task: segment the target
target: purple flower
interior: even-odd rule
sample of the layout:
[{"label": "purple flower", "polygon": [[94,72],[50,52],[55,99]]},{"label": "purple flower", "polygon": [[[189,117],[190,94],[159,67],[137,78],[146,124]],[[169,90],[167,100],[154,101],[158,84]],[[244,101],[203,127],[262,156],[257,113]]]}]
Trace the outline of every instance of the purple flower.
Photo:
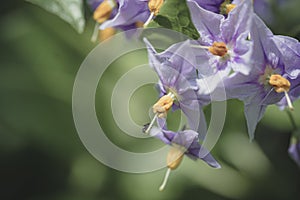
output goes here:
[{"label": "purple flower", "polygon": [[[96,32],[98,28],[101,30],[105,30],[100,33],[100,38],[105,39],[111,36],[115,31],[117,29],[124,31],[135,29],[141,27],[146,27],[159,12],[160,9],[163,4],[164,0],[88,0],[87,2],[90,7],[93,11],[93,17],[96,22],[95,29],[93,34],[92,41],[96,41],[98,32]],[[136,31],[132,31],[130,32],[124,32],[129,39]]]},{"label": "purple flower", "polygon": [[290,145],[288,151],[289,154],[292,159],[296,162],[299,167],[300,167],[300,140],[296,138],[298,137],[292,136],[291,138]]},{"label": "purple flower", "polygon": [[175,132],[155,127],[153,127],[150,132],[150,136],[154,136],[164,142],[165,144],[178,147],[179,149],[180,147],[184,150],[184,154],[194,160],[200,159],[202,160],[212,167],[216,168],[220,168],[221,166],[220,165],[205,148],[200,145],[199,142],[198,133],[192,130],[185,130],[177,132]]},{"label": "purple flower", "polygon": [[252,51],[252,41],[247,40],[249,35],[252,21],[253,9],[250,1],[244,1],[236,6],[228,15],[226,19],[223,15],[216,14],[202,8],[194,1],[189,0],[188,5],[190,9],[192,20],[200,35],[200,40],[192,42],[192,47],[194,47],[194,53],[198,62],[198,69],[200,74],[208,74],[208,72],[212,75],[218,72],[226,76],[233,70],[235,72],[239,72],[243,74],[248,75],[251,69],[250,62]]},{"label": "purple flower", "polygon": [[132,28],[133,27],[139,27],[141,23],[145,26],[147,26],[150,21],[157,15],[163,3],[163,0],[118,0],[118,10],[116,14],[112,19],[108,20],[101,25],[99,29],[104,29],[110,27],[116,28],[120,28],[123,30],[128,30]]},{"label": "purple flower", "polygon": [[188,119],[190,129],[197,131],[205,130],[205,132],[201,132],[200,135],[205,135],[206,131],[206,124],[203,112],[201,108],[203,104],[205,104],[207,100],[203,98],[203,100],[197,93],[198,87],[196,82],[197,76],[196,70],[189,60],[190,56],[186,50],[190,45],[189,41],[176,44],[170,47],[162,53],[158,53],[146,39],[144,39],[147,46],[150,66],[155,70],[159,78],[158,87],[160,99],[153,107],[153,111],[162,119],[166,116],[167,112],[171,107],[174,109],[181,109]]},{"label": "purple flower", "polygon": [[[229,12],[233,10],[236,6],[244,0],[193,0],[198,3],[198,5],[205,9],[218,14],[223,14],[221,15],[227,16]],[[270,1],[266,0],[253,0],[254,11],[265,21],[269,23],[271,22],[273,17],[272,14],[273,14],[271,8]]]},{"label": "purple flower", "polygon": [[183,155],[187,155],[189,157],[194,160],[200,159],[202,160],[212,167],[216,168],[220,168],[220,165],[205,148],[200,145],[199,142],[198,133],[192,130],[186,130],[175,132],[164,129],[153,127],[149,135],[154,136],[162,141],[166,144],[171,146],[170,150],[167,157],[167,163],[168,169],[165,176],[164,180],[159,190],[162,191],[165,187],[171,170],[176,169],[180,164],[183,158]]},{"label": "purple flower", "polygon": [[228,98],[237,98],[244,101],[245,107],[244,111],[247,122],[248,130],[251,139],[253,139],[256,126],[263,116],[265,110],[268,105],[277,103],[284,97],[289,102],[289,106],[292,110],[293,108],[290,101],[289,91],[299,87],[299,81],[294,79],[299,76],[299,65],[300,67],[299,53],[297,48],[293,49],[292,48],[300,44],[294,40],[285,38],[285,40],[290,42],[282,43],[278,43],[278,36],[274,36],[259,17],[255,16],[253,17],[254,22],[251,34],[251,37],[254,42],[254,49],[252,57],[252,68],[251,73],[247,76],[239,73],[235,73],[223,81],[226,89],[226,94]]}]

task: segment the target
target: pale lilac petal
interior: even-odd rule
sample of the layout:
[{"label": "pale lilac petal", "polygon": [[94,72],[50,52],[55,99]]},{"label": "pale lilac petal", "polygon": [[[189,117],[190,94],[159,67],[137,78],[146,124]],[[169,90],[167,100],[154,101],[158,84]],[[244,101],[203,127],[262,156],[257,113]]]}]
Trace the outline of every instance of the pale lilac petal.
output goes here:
[{"label": "pale lilac petal", "polygon": [[225,18],[221,15],[219,15],[201,8],[195,1],[189,0],[191,1],[187,1],[187,3],[190,9],[191,15],[192,20],[197,30],[201,36],[201,40],[205,43],[207,44],[211,44],[215,41],[219,40],[221,32],[220,31],[220,27],[221,21]]},{"label": "pale lilac petal", "polygon": [[277,46],[282,55],[283,60],[285,67],[285,72],[288,73],[289,77],[295,79],[300,73],[300,45],[299,41],[293,38],[285,36],[275,36],[274,35],[273,40]]},{"label": "pale lilac petal", "polygon": [[225,1],[223,0],[194,0],[199,6],[203,8],[212,12],[217,13],[219,14],[220,12],[220,8],[221,4]]},{"label": "pale lilac petal", "polygon": [[110,20],[105,21],[100,27],[102,30],[109,27],[113,27],[126,26],[133,24],[139,21],[145,22],[148,18],[150,15],[150,11],[148,7],[148,3],[146,1],[132,0],[120,0],[119,3],[119,7],[118,12],[114,18]]},{"label": "pale lilac petal", "polygon": [[252,140],[254,139],[254,135],[257,124],[260,121],[264,114],[267,106],[265,105],[260,105],[254,102],[255,103],[247,104],[245,106],[244,111],[247,123],[249,138],[250,136],[250,140]]},{"label": "pale lilac petal", "polygon": [[235,41],[239,36],[243,35],[245,37],[240,39],[246,39],[247,37],[248,36],[252,21],[253,10],[252,3],[251,1],[247,0],[245,0],[239,4],[230,12],[228,16],[221,25],[221,32],[225,43],[230,43]]}]

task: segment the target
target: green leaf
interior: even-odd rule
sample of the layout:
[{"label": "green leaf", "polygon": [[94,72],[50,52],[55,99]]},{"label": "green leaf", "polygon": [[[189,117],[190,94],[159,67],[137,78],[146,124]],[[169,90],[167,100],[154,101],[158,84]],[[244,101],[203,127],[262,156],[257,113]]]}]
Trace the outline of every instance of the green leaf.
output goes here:
[{"label": "green leaf", "polygon": [[182,33],[193,39],[197,39],[199,38],[199,34],[193,24],[190,15],[189,8],[188,8],[185,0],[165,0],[165,2],[159,13],[159,14],[149,26],[152,27],[162,27],[174,30]]},{"label": "green leaf", "polygon": [[77,32],[82,33],[84,29],[85,23],[84,12],[83,5],[83,1],[81,0],[25,0],[27,1],[37,5],[54,14],[58,16],[70,24]]}]

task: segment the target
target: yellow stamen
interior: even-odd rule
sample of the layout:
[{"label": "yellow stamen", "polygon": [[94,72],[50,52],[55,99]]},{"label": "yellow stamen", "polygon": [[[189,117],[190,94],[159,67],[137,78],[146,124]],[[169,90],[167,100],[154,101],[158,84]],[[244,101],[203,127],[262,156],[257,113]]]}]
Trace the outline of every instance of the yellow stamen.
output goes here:
[{"label": "yellow stamen", "polygon": [[116,30],[113,28],[110,27],[103,30],[100,30],[99,39],[101,41],[103,41],[109,38],[115,34]]},{"label": "yellow stamen", "polygon": [[180,146],[172,146],[167,156],[167,164],[168,168],[170,168],[172,170],[176,169],[180,164],[183,158],[184,153],[184,149],[179,147]]},{"label": "yellow stamen", "polygon": [[270,76],[269,83],[274,89],[277,93],[281,93],[284,92],[286,100],[287,100],[288,108],[289,106],[290,110],[294,110],[294,108],[291,101],[290,96],[289,98],[288,92],[290,89],[291,84],[290,83],[287,79],[278,74],[274,74]]},{"label": "yellow stamen", "polygon": [[167,181],[171,171],[172,170],[176,169],[180,164],[183,158],[184,153],[184,149],[182,147],[178,146],[172,146],[167,156],[167,163],[168,169],[164,178],[162,185],[160,186],[159,191],[163,191],[167,183]]},{"label": "yellow stamen", "polygon": [[269,80],[269,84],[274,88],[277,93],[288,92],[290,88],[290,82],[285,78],[278,74],[275,74],[271,75],[271,76]]},{"label": "yellow stamen", "polygon": [[221,57],[225,57],[223,56],[227,55],[228,50],[226,44],[223,42],[214,42],[212,46],[208,48],[209,52],[213,54],[214,55],[220,56]]},{"label": "yellow stamen", "polygon": [[102,23],[108,19],[111,15],[113,9],[116,5],[114,1],[110,0],[104,0],[96,9],[94,12],[93,16],[94,20],[101,24]]},{"label": "yellow stamen", "polygon": [[152,108],[153,108],[153,112],[158,114],[158,117],[165,117],[167,115],[167,111],[171,108],[174,102],[174,95],[173,95],[169,93],[169,94],[163,96],[154,104]]},{"label": "yellow stamen", "polygon": [[227,15],[237,6],[235,4],[228,4],[224,7],[226,7],[226,13]]},{"label": "yellow stamen", "polygon": [[224,15],[228,15],[236,6],[236,4],[231,4],[231,0],[224,0],[224,1],[220,6],[220,14]]},{"label": "yellow stamen", "polygon": [[136,27],[138,28],[142,28],[144,25],[145,24],[141,21],[137,21],[135,24]]},{"label": "yellow stamen", "polygon": [[149,9],[152,14],[153,12],[155,16],[159,13],[160,9],[162,6],[164,2],[164,0],[149,0],[148,5]]},{"label": "yellow stamen", "polygon": [[150,15],[146,21],[143,26],[145,28],[147,27],[154,17],[155,16],[159,13],[160,9],[162,6],[164,2],[164,0],[149,0],[148,5],[149,11],[151,12]]}]

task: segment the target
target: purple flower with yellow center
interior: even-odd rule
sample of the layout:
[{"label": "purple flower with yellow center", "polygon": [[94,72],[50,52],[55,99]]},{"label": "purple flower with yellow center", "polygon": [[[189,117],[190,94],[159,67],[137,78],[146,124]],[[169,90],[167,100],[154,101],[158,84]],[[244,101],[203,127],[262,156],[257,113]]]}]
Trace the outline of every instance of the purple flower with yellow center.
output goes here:
[{"label": "purple flower with yellow center", "polygon": [[198,69],[200,74],[212,74],[219,73],[226,76],[233,71],[248,75],[251,69],[249,65],[252,52],[252,41],[247,40],[249,35],[252,22],[253,9],[250,1],[244,1],[239,4],[229,13],[227,19],[222,15],[216,14],[205,9],[199,6],[195,1],[189,0],[188,5],[190,9],[192,20],[200,35],[200,39],[196,41],[192,41],[191,45],[194,49],[194,53],[198,61]]},{"label": "purple flower with yellow center", "polygon": [[235,73],[223,81],[226,89],[226,94],[228,98],[237,98],[244,101],[245,107],[244,111],[247,122],[249,136],[253,140],[255,129],[257,124],[263,116],[266,108],[269,105],[278,103],[284,97],[290,109],[293,110],[293,108],[289,94],[290,89],[299,87],[299,80],[295,79],[299,74],[299,69],[300,63],[299,56],[299,52],[295,52],[295,49],[290,48],[300,44],[294,40],[289,40],[286,38],[289,42],[278,44],[278,36],[274,36],[272,33],[258,16],[253,17],[254,22],[251,34],[251,37],[254,42],[254,49],[252,57],[252,72],[247,76],[239,73]]},{"label": "purple flower with yellow center", "polygon": [[150,132],[150,135],[155,137],[161,140],[166,144],[172,146],[167,156],[167,165],[168,169],[163,182],[159,189],[161,192],[165,188],[170,172],[175,169],[179,166],[182,160],[184,155],[186,155],[194,160],[200,159],[202,160],[212,167],[216,168],[220,168],[220,165],[206,149],[199,144],[199,140],[198,133],[192,130],[186,130],[175,132],[169,130],[153,127]]},{"label": "purple flower with yellow center", "polygon": [[[205,9],[215,13],[220,14],[226,16],[240,3],[246,0],[193,0],[198,3],[198,5]],[[254,7],[254,11],[263,19],[268,22],[272,22],[272,14],[271,5],[269,0],[252,0],[252,1]],[[247,0],[250,1],[251,1],[251,0]]]},{"label": "purple flower with yellow center", "polygon": [[[189,41],[187,41],[173,45],[163,52],[158,53],[146,39],[144,39],[147,46],[150,66],[155,70],[159,78],[158,87],[160,99],[153,105],[153,111],[155,115],[146,133],[150,130],[156,119],[163,121],[166,116],[169,109],[172,108],[175,110],[179,108],[184,113],[188,120],[189,128],[196,131],[206,129],[205,117],[201,108],[206,100],[201,98],[197,93],[198,87],[196,82],[197,76],[196,70],[193,65],[189,61],[189,57],[187,49],[190,45]],[[201,135],[206,133],[200,132]]]},{"label": "purple flower with yellow center", "polygon": [[102,30],[100,33],[100,40],[103,40],[109,37],[115,33],[115,29],[119,29],[124,31],[141,27],[146,26],[150,23],[153,18],[157,15],[160,9],[163,4],[163,0],[88,0],[88,3],[93,11],[93,17],[96,22],[94,33],[91,41],[96,41],[98,29]]},{"label": "purple flower with yellow center", "polygon": [[118,9],[116,15],[111,19],[104,22],[100,27],[100,29],[104,29],[109,27],[120,28],[124,30],[129,30],[125,28],[127,27],[131,27],[134,25],[137,27],[146,26],[147,26],[154,17],[158,14],[160,9],[163,4],[164,0],[119,0],[118,3]]}]

